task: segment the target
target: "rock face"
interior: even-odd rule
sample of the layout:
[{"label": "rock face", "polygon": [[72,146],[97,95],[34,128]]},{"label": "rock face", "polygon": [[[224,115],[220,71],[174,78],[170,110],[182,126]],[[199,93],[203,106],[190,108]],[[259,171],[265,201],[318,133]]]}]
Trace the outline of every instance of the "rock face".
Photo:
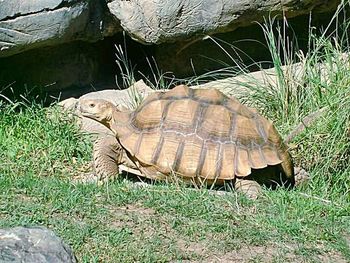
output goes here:
[{"label": "rock face", "polygon": [[[157,0],[8,0],[0,0],[0,92],[7,96],[11,96],[12,89],[21,94],[25,90],[38,90],[51,93],[69,89],[85,89],[115,88],[115,75],[120,75],[120,68],[116,66],[114,44],[124,43],[125,39],[121,33],[124,29],[136,42],[127,37],[126,53],[125,61],[131,61],[143,75],[152,75],[154,70],[150,68],[146,56],[155,58],[160,72],[173,72],[175,76],[181,78],[200,74],[227,66],[233,60],[210,39],[203,40],[202,36],[214,34],[219,38],[231,43],[239,44],[238,49],[247,54],[248,60],[242,62],[246,65],[270,59],[268,52],[252,42],[248,44],[241,42],[242,38],[258,41],[264,38],[255,22],[284,13],[288,17],[306,17],[303,23],[294,28],[295,31],[307,31],[308,15],[311,9],[314,13],[334,10],[340,0],[287,0],[282,2],[274,0],[259,1],[251,0],[223,0],[219,1],[199,0],[175,0],[171,1]],[[329,21],[322,13],[323,25]],[[306,35],[301,35],[299,39],[307,39]]]},{"label": "rock face", "polygon": [[55,45],[75,40],[95,41],[103,38],[104,36],[113,34],[119,30],[118,24],[112,20],[108,14],[104,11],[103,1],[63,0],[2,0],[0,10],[0,57],[7,56],[27,50],[42,46]]},{"label": "rock face", "polygon": [[106,1],[102,0],[2,0],[0,11],[0,57],[12,55],[29,49],[51,45],[56,45],[76,40],[95,41],[114,34],[120,31],[119,21],[124,30],[132,37],[141,42],[149,44],[155,44],[185,40],[207,34],[232,31],[239,27],[246,26],[256,21],[262,21],[264,17],[272,16],[284,13],[290,17],[308,13],[312,10],[320,12],[334,9],[340,0],[330,0],[326,2],[322,0],[304,0],[300,1],[288,0],[282,2],[273,0],[261,1],[244,0],[240,1],[224,0],[220,1],[202,0],[177,0],[173,1],[155,0],[135,0],[131,1],[109,0],[107,9]]},{"label": "rock face", "polygon": [[[175,43],[164,43],[159,45],[155,45],[154,52],[154,56],[160,68],[165,72],[176,72],[176,77],[185,77],[208,72],[224,68],[230,66],[236,66],[235,61],[244,63],[244,65],[249,66],[248,70],[260,70],[253,65],[262,62],[263,69],[273,66],[269,49],[266,44],[266,39],[260,24],[254,23],[253,25],[245,27],[241,27],[231,32],[215,34],[212,38],[199,39],[196,41],[179,41]],[[318,29],[327,27],[328,21],[332,20],[333,12],[319,14],[303,15],[288,19],[288,27],[286,27],[285,35],[297,40],[298,48],[307,52],[308,42],[310,29],[309,24],[311,20],[310,27]],[[280,28],[284,27],[283,21],[275,21],[273,28],[279,24]]]},{"label": "rock face", "polygon": [[320,12],[333,9],[341,1],[337,0],[324,1],[322,0],[304,0],[298,1],[290,0],[282,1],[271,0],[263,1],[241,0],[223,0],[219,1],[205,0],[176,0],[172,1],[156,0],[138,0],[126,1],[114,0],[107,4],[111,12],[114,15],[121,21],[121,26],[136,40],[146,43],[154,43],[173,42],[189,38],[200,35],[231,31],[239,27],[250,25],[253,21],[262,21],[264,17],[279,15],[283,13],[288,17],[292,17],[308,13],[312,10]]},{"label": "rock face", "polygon": [[16,227],[9,229],[0,229],[0,262],[7,263],[50,263],[54,262],[59,263],[73,263],[77,262],[72,250],[58,237],[50,230],[43,227]]}]

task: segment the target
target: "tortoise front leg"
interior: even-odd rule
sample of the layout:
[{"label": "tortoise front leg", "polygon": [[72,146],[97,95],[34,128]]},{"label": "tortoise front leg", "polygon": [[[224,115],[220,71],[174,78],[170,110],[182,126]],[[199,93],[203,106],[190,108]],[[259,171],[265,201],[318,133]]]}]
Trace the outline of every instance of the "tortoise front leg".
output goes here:
[{"label": "tortoise front leg", "polygon": [[119,174],[119,164],[121,164],[123,159],[123,153],[124,151],[117,139],[114,136],[106,135],[104,136],[100,136],[95,142],[93,148],[93,164],[98,183],[102,183],[111,180],[115,179]]},{"label": "tortoise front leg", "polygon": [[234,183],[235,190],[244,194],[250,199],[251,199],[255,200],[261,193],[261,186],[256,181],[247,179],[240,179],[236,178],[235,181],[235,185]]}]

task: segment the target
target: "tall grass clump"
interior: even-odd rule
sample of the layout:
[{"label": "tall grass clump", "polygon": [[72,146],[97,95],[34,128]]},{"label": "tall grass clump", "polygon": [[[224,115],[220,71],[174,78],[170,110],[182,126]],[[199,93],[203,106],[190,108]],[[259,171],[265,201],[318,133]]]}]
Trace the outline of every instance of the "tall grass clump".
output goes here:
[{"label": "tall grass clump", "polygon": [[142,102],[143,98],[142,96],[133,84],[137,82],[138,77],[142,79],[148,87],[154,90],[165,90],[170,88],[179,83],[175,78],[170,72],[163,72],[158,66],[156,60],[152,57],[145,57],[149,69],[148,74],[138,71],[137,70],[137,65],[133,64],[128,55],[126,39],[125,33],[124,31],[123,40],[124,40],[122,44],[115,44],[116,53],[115,51],[116,60],[115,61],[119,70],[119,74],[116,77],[116,84],[119,89],[125,89],[129,88],[129,96],[131,99],[131,103],[130,107],[135,108]]},{"label": "tall grass clump", "polygon": [[23,176],[27,175],[44,176],[55,174],[61,176],[69,173],[86,159],[87,154],[91,151],[89,144],[83,139],[81,133],[70,116],[61,112],[61,110],[55,107],[51,108],[43,108],[41,104],[31,103],[31,104],[20,102],[2,102],[0,105],[0,159],[2,164],[0,166],[0,174],[8,176]]},{"label": "tall grass clump", "polygon": [[291,149],[297,163],[310,171],[311,176],[310,191],[326,198],[343,198],[350,201],[350,64],[350,58],[349,54],[350,48],[348,34],[350,21],[342,12],[348,4],[343,4],[338,9],[328,27],[321,33],[317,33],[315,29],[310,28],[309,37],[309,43],[307,53],[297,49],[297,45],[284,33],[288,25],[286,20],[282,20],[282,26],[272,19],[261,25],[271,56],[274,69],[266,72],[263,81],[256,79],[248,81],[254,85],[246,85],[247,91],[245,98],[249,103],[258,108],[267,116],[273,120],[285,136],[298,125],[302,125],[309,116],[317,116],[306,124],[300,134],[292,138]]}]

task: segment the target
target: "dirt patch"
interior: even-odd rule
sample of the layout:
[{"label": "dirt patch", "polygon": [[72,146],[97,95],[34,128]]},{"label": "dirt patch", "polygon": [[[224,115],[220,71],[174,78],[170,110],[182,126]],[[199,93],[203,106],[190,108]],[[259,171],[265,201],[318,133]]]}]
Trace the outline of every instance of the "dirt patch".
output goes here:
[{"label": "dirt patch", "polygon": [[344,238],[350,250],[350,233],[345,235],[344,234]]},{"label": "dirt patch", "polygon": [[201,262],[230,262],[234,263],[243,262],[272,262],[278,258],[282,258],[288,262],[302,262],[299,260],[294,261],[295,256],[293,253],[286,251],[286,249],[274,246],[274,245],[263,246],[253,245],[245,245],[243,244],[241,248],[234,251],[229,252],[222,255],[216,255]]},{"label": "dirt patch", "polygon": [[120,207],[115,207],[109,206],[107,207],[111,214],[118,218],[120,216],[126,216],[124,215],[130,216],[137,215],[141,217],[145,217],[147,218],[155,215],[156,212],[153,209],[144,207],[138,204],[131,204],[129,205],[128,205]]},{"label": "dirt patch", "polygon": [[202,256],[207,254],[209,251],[208,247],[202,242],[195,242],[183,239],[178,239],[176,243],[177,247],[186,254],[194,254]]},{"label": "dirt patch", "polygon": [[[324,252],[309,254],[302,254],[299,250],[298,246],[294,244],[286,245],[269,244],[265,246],[253,245],[244,245],[243,243],[242,247],[234,251],[224,253],[220,255],[217,251],[211,251],[211,253],[208,253],[208,249],[203,248],[201,255],[205,257],[201,260],[188,260],[184,262],[191,263],[198,263],[203,262],[203,263],[226,262],[236,263],[253,262],[278,262],[283,261],[292,263],[307,262],[329,262],[346,263],[348,262],[340,252],[331,251],[329,252]],[[200,251],[197,248],[196,252],[198,255]]]},{"label": "dirt patch", "polygon": [[338,252],[328,252],[330,253],[325,253],[317,256],[318,262],[323,262],[328,263],[332,262],[341,263],[349,263],[349,261],[342,255]]},{"label": "dirt patch", "polygon": [[[120,207],[108,207],[110,212],[111,216],[109,223],[111,228],[115,228],[128,227],[132,228],[135,230],[140,227],[140,224],[145,223],[151,220],[155,215],[155,211],[150,208],[141,207],[143,206],[136,204],[131,204],[126,206]],[[151,227],[146,225],[141,227],[142,228]]]},{"label": "dirt patch", "polygon": [[17,194],[17,200],[24,202],[31,202],[33,203],[37,201],[37,198],[32,196],[28,196],[27,194],[21,193],[22,194]]}]

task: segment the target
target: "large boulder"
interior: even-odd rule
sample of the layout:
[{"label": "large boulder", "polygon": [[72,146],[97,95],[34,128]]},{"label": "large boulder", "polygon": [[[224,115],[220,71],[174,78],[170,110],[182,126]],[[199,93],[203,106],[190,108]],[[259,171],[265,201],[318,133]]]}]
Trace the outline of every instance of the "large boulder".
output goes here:
[{"label": "large boulder", "polygon": [[262,21],[265,17],[285,14],[288,18],[308,13],[312,10],[316,12],[321,12],[334,9],[340,2],[340,0],[331,0],[327,1],[319,0],[303,0],[299,1],[289,0],[282,1],[270,0],[265,1],[241,0],[223,0],[219,1],[205,0],[176,0],[172,1],[156,0],[149,1],[145,0],[122,1],[118,0],[112,0],[108,4],[111,13],[119,19],[123,28],[135,39],[144,43],[153,43],[174,42],[179,40],[188,39],[200,35],[231,31],[243,26],[247,26],[256,21]]},{"label": "large boulder", "polygon": [[90,41],[96,41],[115,34],[123,29],[133,38],[141,42],[149,44],[158,44],[166,42],[175,42],[214,33],[233,31],[239,27],[251,25],[254,21],[262,21],[265,17],[277,15],[283,13],[289,17],[307,14],[311,11],[320,12],[333,10],[341,0],[330,0],[326,2],[322,0],[304,0],[300,1],[288,0],[282,2],[273,0],[261,1],[244,0],[240,1],[225,0],[221,1],[197,0],[186,0],[168,1],[156,0],[152,1],[138,0],[129,1],[111,0],[106,1],[98,0],[2,0],[0,10],[0,57],[9,56],[30,49],[46,46],[52,46],[77,40]]},{"label": "large boulder", "polygon": [[16,228],[0,229],[0,262],[7,263],[50,263],[54,262],[59,263],[75,263],[77,261],[71,249],[58,237],[49,229],[42,227],[14,227]]},{"label": "large boulder", "polygon": [[120,29],[117,22],[112,19],[106,11],[106,7],[103,1],[93,0],[94,1],[81,0],[2,0],[0,8],[0,57],[8,56],[14,54],[27,50],[43,46],[56,45],[74,40],[97,41],[107,35],[112,35]]}]

